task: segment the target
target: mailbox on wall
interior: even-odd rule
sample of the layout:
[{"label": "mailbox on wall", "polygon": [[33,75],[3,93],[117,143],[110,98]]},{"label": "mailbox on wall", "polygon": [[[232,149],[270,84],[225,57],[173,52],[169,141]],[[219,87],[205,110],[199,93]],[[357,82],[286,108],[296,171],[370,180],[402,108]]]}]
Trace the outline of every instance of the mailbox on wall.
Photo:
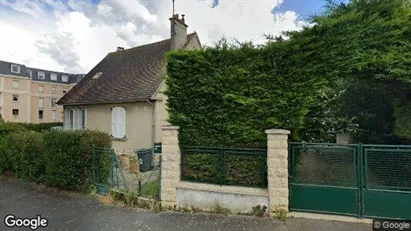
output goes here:
[{"label": "mailbox on wall", "polygon": [[160,142],[158,143],[154,143],[154,153],[159,154],[163,153],[162,152],[162,143]]}]

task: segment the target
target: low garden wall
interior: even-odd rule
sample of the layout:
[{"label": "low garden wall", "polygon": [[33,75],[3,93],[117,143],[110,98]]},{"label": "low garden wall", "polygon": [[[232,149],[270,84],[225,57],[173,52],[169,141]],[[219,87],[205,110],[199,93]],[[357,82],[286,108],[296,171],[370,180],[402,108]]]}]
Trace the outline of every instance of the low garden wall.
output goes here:
[{"label": "low garden wall", "polygon": [[[162,138],[163,150],[161,180],[161,194],[162,206],[169,207],[196,207],[206,210],[212,210],[219,206],[236,213],[246,213],[251,212],[253,207],[260,205],[261,207],[266,206],[270,213],[278,211],[288,211],[288,137],[289,131],[277,129],[266,130],[267,138],[267,150],[263,150],[200,148],[196,151],[192,147],[180,149],[178,137],[178,127],[170,126],[163,126],[162,131]],[[241,161],[232,161],[231,154],[239,155],[237,159]],[[221,168],[211,164],[221,162]],[[207,153],[207,157],[201,157],[199,153]],[[191,165],[186,163],[187,159],[191,160]],[[256,167],[251,169],[247,163]],[[206,160],[200,164],[199,160]],[[214,158],[216,154],[220,158]],[[187,158],[191,153],[191,157]]]}]

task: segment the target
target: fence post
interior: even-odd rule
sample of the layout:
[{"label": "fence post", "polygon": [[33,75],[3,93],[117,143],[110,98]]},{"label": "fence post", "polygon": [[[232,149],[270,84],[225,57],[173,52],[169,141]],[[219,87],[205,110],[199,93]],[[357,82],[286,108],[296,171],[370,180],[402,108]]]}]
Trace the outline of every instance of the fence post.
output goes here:
[{"label": "fence post", "polygon": [[161,181],[161,202],[163,207],[173,207],[176,203],[176,188],[181,176],[180,162],[181,156],[178,137],[179,131],[178,133],[179,127],[175,126],[162,126],[162,158]]},{"label": "fence post", "polygon": [[289,199],[288,170],[288,136],[291,132],[287,130],[277,129],[269,129],[264,132],[267,134],[267,167],[268,179],[269,207],[269,212],[274,213],[282,211],[288,212]]}]

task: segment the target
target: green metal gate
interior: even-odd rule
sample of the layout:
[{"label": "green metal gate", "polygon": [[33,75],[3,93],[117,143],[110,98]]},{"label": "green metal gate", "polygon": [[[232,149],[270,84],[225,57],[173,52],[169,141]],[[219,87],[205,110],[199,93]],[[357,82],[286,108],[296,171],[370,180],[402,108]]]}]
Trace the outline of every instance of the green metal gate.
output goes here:
[{"label": "green metal gate", "polygon": [[108,195],[110,188],[116,188],[122,190],[128,190],[128,185],[125,178],[118,159],[113,149],[105,148],[93,147],[92,151],[93,157],[93,166],[92,170],[93,176],[93,184],[98,194]]},{"label": "green metal gate", "polygon": [[362,202],[362,216],[370,218],[411,219],[411,146],[370,145],[363,145],[363,173]]},{"label": "green metal gate", "polygon": [[301,211],[372,218],[411,219],[411,146],[368,145],[354,144],[292,143],[290,145],[290,166],[289,170],[290,194],[290,211]]},{"label": "green metal gate", "polygon": [[356,146],[348,145],[322,144],[316,143],[291,143],[290,152],[290,211],[298,211],[328,213],[343,215],[357,216],[359,212],[359,170],[358,166],[359,160],[358,150]]}]

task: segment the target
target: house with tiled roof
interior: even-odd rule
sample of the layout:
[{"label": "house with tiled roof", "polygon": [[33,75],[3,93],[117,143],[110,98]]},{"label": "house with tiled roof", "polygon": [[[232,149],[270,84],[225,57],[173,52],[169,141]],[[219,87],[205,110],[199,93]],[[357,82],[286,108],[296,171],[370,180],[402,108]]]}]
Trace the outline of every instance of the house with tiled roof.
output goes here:
[{"label": "house with tiled roof", "polygon": [[161,142],[161,126],[167,124],[166,98],[163,93],[165,88],[164,79],[166,72],[165,53],[171,50],[180,49],[198,49],[202,47],[197,33],[187,34],[187,27],[183,14],[181,18],[177,14],[170,18],[171,26],[171,38],[157,42],[128,49],[118,48],[116,52],[111,52],[92,69],[83,79],[57,102],[64,107],[64,129],[84,129],[99,130],[111,134],[113,141],[113,148],[129,152],[144,148],[152,148],[154,143]]}]

